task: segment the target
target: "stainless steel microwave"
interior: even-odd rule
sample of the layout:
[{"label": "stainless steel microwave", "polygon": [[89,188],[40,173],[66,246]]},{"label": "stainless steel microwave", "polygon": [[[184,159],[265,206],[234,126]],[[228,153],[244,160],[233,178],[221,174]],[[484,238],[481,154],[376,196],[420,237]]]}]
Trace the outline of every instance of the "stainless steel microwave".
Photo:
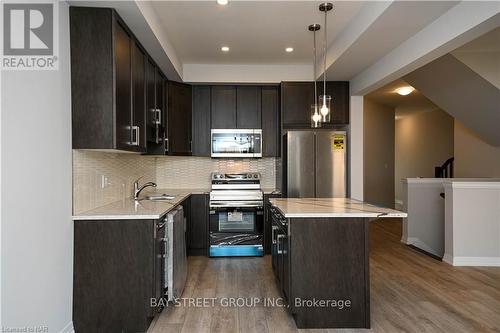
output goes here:
[{"label": "stainless steel microwave", "polygon": [[238,157],[243,158],[262,157],[262,129],[211,129],[211,157]]}]

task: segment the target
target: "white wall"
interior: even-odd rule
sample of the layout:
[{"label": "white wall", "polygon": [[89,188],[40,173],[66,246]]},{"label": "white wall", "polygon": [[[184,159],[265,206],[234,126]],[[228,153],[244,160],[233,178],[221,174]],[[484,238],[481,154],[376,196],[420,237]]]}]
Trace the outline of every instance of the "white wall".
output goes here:
[{"label": "white wall", "polygon": [[210,83],[267,83],[278,83],[282,81],[311,81],[313,76],[313,70],[312,65],[307,64],[285,65],[246,65],[242,64],[236,65],[212,64],[184,64],[183,69],[183,79],[185,82]]},{"label": "white wall", "polygon": [[363,96],[350,96],[350,135],[348,139],[349,143],[350,169],[350,197],[359,200],[363,200],[364,192],[363,188],[364,184],[364,178],[363,171],[364,167],[363,160],[363,134],[364,128],[363,123],[364,121]]},{"label": "white wall", "polygon": [[434,177],[434,167],[441,165],[449,158],[453,156],[454,150],[453,118],[441,110],[438,109],[430,111],[404,115],[398,115],[395,127],[395,194],[396,201],[402,200],[403,192],[401,179],[406,178],[424,177],[429,178]]},{"label": "white wall", "polygon": [[394,108],[385,106],[365,97],[364,100],[364,132],[363,136],[364,140],[364,200],[367,202],[392,208],[394,207],[394,170],[395,158],[394,149],[395,133]]},{"label": "white wall", "polygon": [[71,329],[72,311],[72,291],[73,225],[71,219],[71,132],[68,4],[61,2],[59,11],[60,37],[59,71],[15,71],[2,73],[1,135],[2,173],[2,225],[1,244],[2,248],[1,275],[2,293],[1,306],[3,327],[47,326],[50,333]]},{"label": "white wall", "polygon": [[465,127],[459,122],[455,120],[454,133],[455,177],[465,178],[488,177],[500,178],[500,147],[495,147],[490,145],[482,140],[473,132]]},{"label": "white wall", "polygon": [[494,180],[484,181],[471,181],[456,179],[444,181],[445,197],[445,246],[444,261],[455,266],[493,266],[500,267],[500,182]]}]

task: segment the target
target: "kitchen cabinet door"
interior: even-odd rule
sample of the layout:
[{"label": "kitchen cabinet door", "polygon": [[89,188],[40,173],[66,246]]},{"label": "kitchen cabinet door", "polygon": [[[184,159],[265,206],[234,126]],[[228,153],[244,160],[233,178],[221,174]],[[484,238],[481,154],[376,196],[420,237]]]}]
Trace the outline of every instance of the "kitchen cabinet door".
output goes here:
[{"label": "kitchen cabinet door", "polygon": [[73,319],[75,332],[146,332],[157,309],[149,305],[149,300],[160,295],[162,282],[161,275],[161,259],[162,248],[159,243],[162,234],[157,232],[157,220],[84,220],[75,222],[74,227],[73,304]]},{"label": "kitchen cabinet door", "polygon": [[168,82],[168,138],[169,155],[191,155],[192,151],[192,129],[191,125],[192,117],[192,89],[191,85],[170,81]]},{"label": "kitchen cabinet door", "polygon": [[71,81],[72,119],[72,149],[99,149],[141,152],[145,151],[146,143],[151,136],[148,117],[152,102],[149,95],[143,96],[149,92],[150,67],[145,60],[148,56],[137,39],[119,16],[114,9],[70,6]]},{"label": "kitchen cabinet door", "polygon": [[145,85],[145,60],[146,62],[145,54],[139,46],[135,42],[132,45],[131,59],[132,63],[132,91],[133,101],[132,105],[133,111],[133,125],[137,127],[138,132],[138,145],[140,151],[146,151],[146,99],[145,92],[146,94]]},{"label": "kitchen cabinet door", "polygon": [[272,215],[271,211],[272,211],[271,205],[269,201],[270,198],[280,198],[282,194],[276,193],[271,193],[269,194],[264,194],[264,252],[267,256],[267,254],[272,254],[272,246],[273,242],[272,239],[273,234],[272,229]]},{"label": "kitchen cabinet door", "polygon": [[155,65],[150,58],[146,63],[146,99],[147,121],[147,138],[148,142],[153,142],[157,143],[158,139],[157,138],[155,118],[156,116],[155,112],[156,106],[156,90],[155,86],[156,78],[155,79],[156,69]]},{"label": "kitchen cabinet door", "polygon": [[263,157],[277,157],[280,155],[279,142],[280,135],[279,116],[279,92],[278,87],[262,87],[262,135]]},{"label": "kitchen cabinet door", "polygon": [[283,128],[310,128],[311,120],[311,112],[310,110],[311,106],[314,102],[314,86],[313,82],[282,82],[281,87],[281,101],[282,99],[281,108],[282,112],[281,112]]},{"label": "kitchen cabinet door", "polygon": [[290,250],[291,250],[289,244],[290,244],[289,237],[286,231],[285,231],[281,240],[281,249],[282,271],[282,277],[281,281],[283,294],[287,302],[290,303],[291,298],[290,295],[290,276],[291,278],[290,271],[290,259],[291,255]]},{"label": "kitchen cabinet door", "polygon": [[157,119],[161,128],[167,128],[167,124],[168,120],[166,112],[166,103],[167,96],[165,96],[165,89],[164,85],[167,84],[166,79],[158,68],[156,68],[155,80],[156,98],[156,108],[158,111]]},{"label": "kitchen cabinet door", "polygon": [[275,213],[275,209],[272,209],[270,213],[271,225],[271,248],[272,262],[272,266],[275,277],[279,280],[278,262],[277,241],[277,237],[279,228],[279,224],[276,217]]},{"label": "kitchen cabinet door", "polygon": [[209,216],[208,198],[208,194],[193,194],[191,196],[190,217],[188,231],[188,255],[207,255],[208,247],[208,232]]},{"label": "kitchen cabinet door", "polygon": [[165,155],[168,149],[167,134],[168,108],[167,101],[168,97],[167,92],[167,81],[165,77],[151,59],[148,59],[147,64],[147,97],[148,131],[148,139],[147,150],[148,154],[161,155]]},{"label": "kitchen cabinet door", "polygon": [[211,124],[213,129],[233,129],[237,127],[236,120],[236,88],[233,86],[212,86],[211,93]]},{"label": "kitchen cabinet door", "polygon": [[236,90],[236,99],[237,103],[236,108],[236,114],[237,128],[246,129],[260,129],[262,125],[261,110],[261,94],[262,90],[260,86],[238,86]]},{"label": "kitchen cabinet door", "polygon": [[115,61],[116,107],[115,115],[116,123],[116,145],[118,149],[129,149],[136,144],[137,129],[132,129],[131,108],[131,98],[132,94],[131,89],[131,38],[127,32],[120,23],[115,22],[115,34],[114,38],[115,56]]},{"label": "kitchen cabinet door", "polygon": [[[322,127],[330,128],[336,125],[345,125],[349,124],[350,99],[349,90],[349,82],[345,81],[329,81],[326,88],[327,94],[332,97],[331,106],[331,119],[330,123],[323,123]],[[323,88],[322,84],[318,84],[318,94],[321,95],[323,94]]]},{"label": "kitchen cabinet door", "polygon": [[192,124],[193,156],[201,156],[210,157],[211,153],[211,112],[210,108],[211,100],[211,90],[210,86],[201,86],[197,85],[193,87],[193,115]]}]

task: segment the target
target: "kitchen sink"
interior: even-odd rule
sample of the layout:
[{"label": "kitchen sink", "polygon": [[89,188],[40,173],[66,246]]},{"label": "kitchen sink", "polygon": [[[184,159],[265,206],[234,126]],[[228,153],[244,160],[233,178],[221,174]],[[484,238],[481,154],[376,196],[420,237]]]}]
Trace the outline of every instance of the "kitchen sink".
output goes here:
[{"label": "kitchen sink", "polygon": [[145,197],[145,200],[156,201],[165,201],[172,200],[176,198],[176,196],[167,194],[157,194],[153,195],[150,195]]}]

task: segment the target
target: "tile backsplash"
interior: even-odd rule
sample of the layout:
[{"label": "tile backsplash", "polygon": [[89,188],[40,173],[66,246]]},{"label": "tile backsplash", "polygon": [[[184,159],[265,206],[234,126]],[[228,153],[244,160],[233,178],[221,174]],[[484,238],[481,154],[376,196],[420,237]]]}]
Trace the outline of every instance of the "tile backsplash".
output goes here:
[{"label": "tile backsplash", "polygon": [[[159,188],[210,188],[210,172],[260,172],[262,176],[261,184],[263,188],[275,188],[277,164],[278,160],[274,158],[250,159],[213,159],[206,157],[189,157],[171,156],[159,157],[122,153],[116,153],[81,150],[73,150],[73,210],[75,214],[130,197],[132,193],[132,185],[134,180],[143,176],[142,182],[149,181],[157,182]],[[103,176],[107,178],[107,185],[103,187]]]},{"label": "tile backsplash", "polygon": [[[143,176],[142,181],[156,181],[156,158],[134,154],[101,152],[81,150],[73,150],[73,212],[77,213],[88,210],[120,200],[131,196],[133,190],[132,185],[135,179]],[[108,177],[108,185],[103,188],[102,183],[102,176]]]},{"label": "tile backsplash", "polygon": [[159,187],[168,188],[210,188],[210,176],[212,172],[234,173],[241,172],[260,172],[262,176],[261,185],[264,188],[275,188],[276,158],[247,159],[213,159],[206,157],[186,157],[166,156],[157,158],[156,178]]}]

